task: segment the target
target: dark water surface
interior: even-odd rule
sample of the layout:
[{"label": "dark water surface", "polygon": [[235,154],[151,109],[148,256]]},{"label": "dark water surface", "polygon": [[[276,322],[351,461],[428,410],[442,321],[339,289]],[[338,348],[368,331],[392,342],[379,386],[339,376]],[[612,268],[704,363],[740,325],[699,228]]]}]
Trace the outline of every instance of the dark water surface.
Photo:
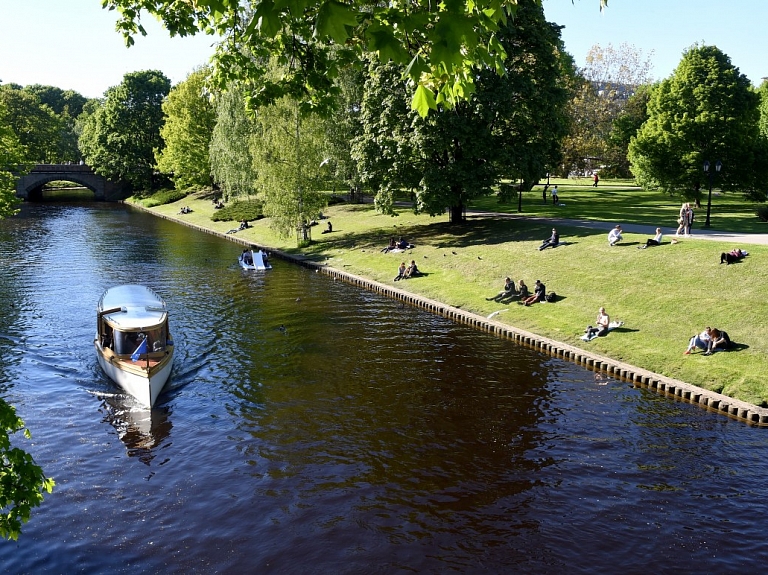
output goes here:
[{"label": "dark water surface", "polygon": [[[30,427],[34,440],[22,443],[58,484],[15,542],[0,543],[0,568],[8,573],[718,573],[764,570],[768,556],[767,432],[612,380],[597,381],[589,371],[278,260],[269,273],[242,272],[235,264],[239,246],[121,206],[92,204],[25,206],[22,216],[0,222],[0,359],[0,391]],[[156,289],[167,300],[177,352],[171,383],[151,414],[120,394],[99,369],[92,346],[96,303],[105,288],[121,283],[143,283]]]}]

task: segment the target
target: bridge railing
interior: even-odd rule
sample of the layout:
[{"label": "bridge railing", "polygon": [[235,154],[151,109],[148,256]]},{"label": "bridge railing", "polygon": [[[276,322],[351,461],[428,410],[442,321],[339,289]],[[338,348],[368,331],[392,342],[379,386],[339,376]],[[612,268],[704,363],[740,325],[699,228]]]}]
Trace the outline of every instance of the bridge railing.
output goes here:
[{"label": "bridge railing", "polygon": [[36,164],[30,173],[52,172],[63,173],[61,172],[72,173],[94,173],[91,167],[85,164],[77,164],[73,163],[71,164]]}]

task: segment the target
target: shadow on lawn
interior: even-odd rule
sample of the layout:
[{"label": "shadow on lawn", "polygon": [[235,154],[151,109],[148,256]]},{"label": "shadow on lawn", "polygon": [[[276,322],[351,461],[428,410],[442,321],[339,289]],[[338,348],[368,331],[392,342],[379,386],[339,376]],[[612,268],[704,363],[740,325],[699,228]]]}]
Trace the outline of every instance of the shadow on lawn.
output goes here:
[{"label": "shadow on lawn", "polygon": [[[446,222],[407,225],[394,224],[391,230],[381,229],[351,234],[336,233],[324,235],[321,241],[313,240],[313,254],[308,255],[309,259],[322,258],[326,249],[380,251],[388,245],[390,237],[403,238],[416,247],[400,253],[411,255],[414,249],[429,245],[437,249],[453,249],[477,246],[490,246],[518,241],[541,242],[551,235],[552,223],[548,221],[512,219],[502,216],[480,216],[471,218],[462,224],[454,224]],[[579,227],[564,226],[557,225],[561,240],[560,250],[578,243],[577,239],[598,235],[604,235],[605,231]],[[635,245],[639,242],[625,242],[625,246]]]}]

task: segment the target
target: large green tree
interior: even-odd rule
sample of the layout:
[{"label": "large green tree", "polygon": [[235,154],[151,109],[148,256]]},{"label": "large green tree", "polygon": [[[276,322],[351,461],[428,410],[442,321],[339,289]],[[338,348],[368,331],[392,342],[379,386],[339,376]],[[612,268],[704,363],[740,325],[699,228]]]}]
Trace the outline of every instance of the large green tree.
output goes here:
[{"label": "large green tree", "polygon": [[19,201],[16,197],[16,188],[17,176],[25,171],[26,153],[24,147],[8,121],[8,113],[4,104],[0,100],[0,219],[17,214]]},{"label": "large green tree", "polygon": [[622,110],[614,120],[608,137],[605,143],[603,162],[604,167],[600,172],[607,177],[614,177],[627,178],[632,176],[628,154],[629,146],[631,140],[648,118],[647,105],[650,98],[651,90],[651,85],[644,85],[639,87],[626,103]]},{"label": "large green tree", "polygon": [[362,71],[356,67],[349,66],[343,70],[336,83],[340,87],[335,108],[325,122],[326,130],[326,150],[328,154],[325,168],[334,185],[339,184],[347,187],[350,191],[350,201],[362,201],[361,188],[362,180],[358,165],[352,156],[352,142],[362,133],[361,109],[364,87],[365,76]]},{"label": "large green tree", "polygon": [[[181,2],[177,0],[102,0],[103,7],[119,10],[118,28],[131,44],[133,35],[146,33],[139,22],[142,9],[160,18],[172,35],[190,35],[201,31],[221,37],[215,61],[220,76],[226,84],[235,79],[256,81],[260,88],[255,95],[272,101],[288,93],[300,101],[309,100],[317,104],[328,95],[339,69],[339,58],[328,55],[332,47],[340,47],[347,52],[346,62],[374,52],[382,62],[391,61],[402,66],[409,83],[412,104],[422,116],[439,105],[450,105],[468,98],[473,91],[477,69],[488,68],[503,72],[506,53],[497,40],[499,28],[513,24],[521,0],[455,0],[440,2],[370,2],[366,0],[307,0],[284,2],[268,0],[200,0]],[[269,76],[268,67],[269,57],[276,57],[286,72],[278,77]],[[607,5],[607,0],[599,0],[600,7]]]},{"label": "large green tree", "polygon": [[61,134],[64,127],[64,122],[50,107],[42,103],[38,96],[21,88],[9,85],[2,85],[0,89],[0,100],[7,112],[6,122],[13,130],[21,143],[25,148],[28,159],[35,162],[46,163],[56,163],[60,161],[59,147]]},{"label": "large green tree", "polygon": [[57,148],[57,156],[54,161],[63,162],[75,162],[81,157],[77,143],[77,135],[75,129],[76,120],[82,112],[87,99],[76,91],[70,90],[63,90],[57,87],[37,84],[24,86],[23,90],[37,97],[43,105],[48,106],[60,120]]},{"label": "large green tree", "polygon": [[160,71],[150,70],[126,74],[119,85],[106,90],[104,104],[86,118],[79,141],[80,148],[87,162],[98,173],[110,179],[124,181],[137,190],[150,188],[155,159],[154,152],[163,148],[163,142],[160,133],[164,120],[162,104],[170,89],[170,80]]},{"label": "large green tree", "polygon": [[156,150],[157,167],[162,172],[172,174],[176,188],[182,190],[191,187],[201,187],[210,186],[212,182],[209,149],[213,130],[216,120],[216,114],[211,95],[206,88],[207,69],[201,69],[194,72],[172,89],[162,106],[166,118],[160,134],[166,146],[161,150]]},{"label": "large green tree", "polygon": [[760,103],[759,108],[760,112],[759,127],[762,138],[768,138],[768,78],[761,83],[758,92],[760,99]]},{"label": "large green tree", "polygon": [[566,121],[564,110],[568,94],[561,84],[570,59],[563,54],[557,26],[546,23],[541,7],[535,2],[521,0],[515,24],[503,28],[498,35],[507,55],[503,77],[494,70],[482,70],[476,80],[476,90],[470,100],[422,118],[409,109],[400,71],[395,65],[372,62],[362,107],[363,134],[355,141],[354,152],[360,164],[365,182],[376,190],[376,206],[386,213],[392,213],[397,192],[403,188],[415,194],[415,211],[436,215],[449,208],[452,222],[461,221],[464,207],[474,198],[488,194],[504,179],[519,179],[521,189],[530,188],[559,158],[559,141],[565,133]]},{"label": "large green tree", "polygon": [[630,166],[640,185],[649,188],[658,188],[699,202],[706,182],[703,165],[706,160],[713,166],[717,160],[722,161],[722,170],[717,176],[715,185],[725,190],[739,190],[752,197],[763,198],[766,186],[766,166],[764,160],[764,142],[759,133],[759,97],[746,77],[731,63],[730,58],[716,47],[696,45],[687,50],[672,76],[654,88],[648,103],[648,117],[629,146]]},{"label": "large green tree", "polygon": [[38,96],[41,102],[50,107],[58,116],[66,113],[74,119],[81,114],[87,98],[73,90],[66,90],[53,86],[35,84],[24,86],[24,90]]}]

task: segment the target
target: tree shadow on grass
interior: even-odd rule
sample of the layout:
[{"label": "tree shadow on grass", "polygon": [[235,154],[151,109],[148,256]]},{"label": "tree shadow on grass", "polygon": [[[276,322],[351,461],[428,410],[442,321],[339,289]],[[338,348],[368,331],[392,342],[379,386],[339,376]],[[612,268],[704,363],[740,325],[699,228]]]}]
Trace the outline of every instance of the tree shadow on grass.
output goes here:
[{"label": "tree shadow on grass", "polygon": [[[551,236],[552,223],[548,221],[514,219],[501,216],[481,216],[460,224],[445,222],[437,222],[425,224],[395,224],[391,230],[384,228],[358,233],[342,234],[325,234],[321,241],[313,240],[313,248],[306,255],[311,260],[324,258],[326,250],[360,250],[373,253],[380,252],[388,246],[390,237],[402,238],[413,244],[415,248],[399,253],[411,255],[414,249],[427,245],[437,249],[455,249],[476,246],[491,246],[513,242],[539,242]],[[571,245],[579,243],[573,238],[583,238],[596,235],[603,235],[603,231],[579,227],[557,226],[561,239],[561,244],[555,249],[564,249]]]}]

